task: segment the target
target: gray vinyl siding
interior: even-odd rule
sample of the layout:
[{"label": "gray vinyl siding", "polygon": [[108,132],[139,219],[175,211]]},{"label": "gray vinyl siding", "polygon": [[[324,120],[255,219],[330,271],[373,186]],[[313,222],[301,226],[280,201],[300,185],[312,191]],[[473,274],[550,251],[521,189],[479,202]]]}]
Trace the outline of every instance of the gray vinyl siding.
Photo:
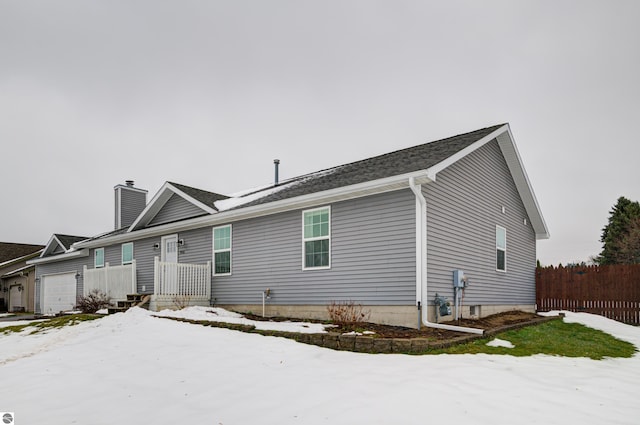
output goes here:
[{"label": "gray vinyl siding", "polygon": [[82,274],[84,265],[89,267],[93,267],[93,257],[91,254],[90,256],[63,261],[44,264],[36,265],[35,303],[35,312],[40,314],[41,310],[40,300],[41,302],[41,289],[40,285],[42,281],[42,277],[51,274],[55,274],[75,272],[75,273],[81,275],[77,278],[76,291],[76,296],[83,294],[83,278]]},{"label": "gray vinyl siding", "polygon": [[[116,223],[116,228],[125,227],[131,225],[137,218],[146,206],[146,193],[134,190],[130,190],[125,187],[119,186],[115,194],[116,198],[115,207],[116,205],[116,217],[118,217],[118,209],[120,209],[120,223]],[[118,197],[118,190],[120,194]]]},{"label": "gray vinyl siding", "polygon": [[[469,285],[464,294],[464,305],[492,305],[535,304],[535,285],[536,241],[534,232],[498,144],[494,140],[441,172],[437,176],[436,182],[423,186],[423,192],[427,200],[428,280],[428,300],[433,300],[436,292],[453,300],[452,275],[454,269],[462,269],[469,278]],[[507,229],[507,272],[496,271],[496,224]],[[506,207],[506,214],[502,214],[502,206]]]},{"label": "gray vinyl siding", "polygon": [[271,298],[269,303],[282,305],[327,304],[332,301],[350,300],[367,305],[413,305],[415,301],[415,203],[413,194],[408,189],[331,204],[331,268],[322,270],[302,270],[302,210],[294,211],[232,223],[232,276],[214,276],[212,290],[216,304],[260,304],[262,290],[271,288]]},{"label": "gray vinyl siding", "polygon": [[[161,257],[161,236],[134,241],[134,258],[136,261],[136,267],[137,289],[138,293],[145,293],[149,294],[154,292],[154,257]],[[178,256],[178,261],[181,263],[204,264],[212,259],[212,251],[211,242],[212,234],[211,227],[204,228],[181,232],[178,232],[178,238],[184,240],[185,244],[179,247]],[[113,252],[117,251],[119,255],[121,244],[113,247]],[[107,257],[107,253],[112,251],[109,249],[105,249],[105,257]],[[158,244],[159,248],[154,248],[155,244]],[[175,233],[167,233],[168,236]],[[120,256],[117,264],[120,264]]]},{"label": "gray vinyl siding", "polygon": [[137,292],[139,293],[150,294],[154,292],[154,257],[160,257],[162,249],[154,247],[157,243],[160,247],[161,237],[153,237],[134,241],[134,258],[136,261],[136,270]]},{"label": "gray vinyl siding", "polygon": [[179,195],[173,194],[167,201],[160,211],[153,217],[149,224],[150,226],[172,222],[206,214],[206,212],[200,208],[187,201]]}]

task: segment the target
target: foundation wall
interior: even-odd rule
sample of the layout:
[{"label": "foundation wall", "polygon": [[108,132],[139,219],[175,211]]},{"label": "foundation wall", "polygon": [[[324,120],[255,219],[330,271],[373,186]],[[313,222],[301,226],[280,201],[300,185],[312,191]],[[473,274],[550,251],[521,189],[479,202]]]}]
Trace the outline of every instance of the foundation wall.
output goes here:
[{"label": "foundation wall", "polygon": [[[418,309],[414,306],[363,306],[363,311],[370,311],[369,322],[414,328],[418,328]],[[270,305],[266,303],[264,313],[266,317],[288,317],[304,319],[329,320],[327,305]],[[507,311],[519,310],[529,312],[535,312],[535,305],[485,305],[481,306],[464,306],[461,310],[462,318],[480,318]],[[256,304],[232,304],[219,306],[232,311],[262,315],[262,305]],[[435,307],[428,306],[429,321],[436,322]],[[439,322],[446,322],[454,320],[455,310],[452,315],[437,318]],[[475,310],[473,315],[469,314],[471,309]]]}]

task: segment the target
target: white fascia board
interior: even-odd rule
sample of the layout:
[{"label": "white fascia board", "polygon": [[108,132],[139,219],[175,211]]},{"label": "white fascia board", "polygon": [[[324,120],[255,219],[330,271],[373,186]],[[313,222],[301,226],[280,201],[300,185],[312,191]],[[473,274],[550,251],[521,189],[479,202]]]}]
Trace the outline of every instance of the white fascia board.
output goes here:
[{"label": "white fascia board", "polygon": [[525,169],[510,129],[507,124],[507,131],[497,137],[498,142],[502,152],[515,183],[536,235],[536,239],[548,239],[550,234],[531,184]]},{"label": "white fascia board", "polygon": [[180,196],[187,201],[208,213],[213,214],[217,213],[216,210],[206,205],[185,193],[179,189],[169,183],[169,188],[176,194]]},{"label": "white fascia board", "polygon": [[431,182],[426,169],[414,172],[390,177],[324,191],[281,200],[249,207],[219,212],[215,214],[152,227],[97,240],[75,243],[74,248],[91,248],[136,240],[204,227],[225,224],[256,217],[269,215],[287,211],[299,209],[381,193],[409,188],[408,180],[413,176],[417,184],[425,184]]},{"label": "white fascia board", "polygon": [[37,251],[36,252],[19,257],[8,260],[4,262],[0,263],[0,268],[8,266],[19,262],[24,261],[37,256],[40,256],[43,251],[45,250],[41,249]]},{"label": "white fascia board", "polygon": [[175,194],[181,197],[201,209],[210,214],[215,214],[217,211],[203,204],[180,190],[166,181],[165,183],[132,224],[127,231],[127,233],[135,231],[138,226],[144,226],[148,224],[162,208],[172,195]]},{"label": "white fascia board", "polygon": [[429,174],[434,175],[475,151],[508,130],[508,124],[505,124],[484,137],[437,164],[429,168]]},{"label": "white fascia board", "polygon": [[32,265],[27,265],[22,267],[8,272],[0,276],[0,278],[4,278],[13,277],[19,275],[21,271],[23,274],[25,270],[34,268],[34,266]]},{"label": "white fascia board", "polygon": [[545,239],[549,238],[549,232],[543,217],[536,198],[514,141],[509,125],[505,124],[481,139],[473,143],[467,147],[441,162],[429,168],[428,173],[430,179],[435,181],[438,172],[443,170],[486,144],[496,138],[499,145],[526,210],[530,219],[536,235],[536,239]]},{"label": "white fascia board", "polygon": [[161,188],[158,191],[136,219],[130,226],[127,232],[131,232],[140,224],[145,224],[153,218],[170,197],[173,192],[169,187],[170,186],[169,182],[165,182]]},{"label": "white fascia board", "polygon": [[61,247],[66,251],[68,250],[64,247],[64,246],[59,240],[56,236],[57,235],[53,234],[48,242],[45,246],[40,255],[40,257],[44,257],[46,253],[51,249],[49,248],[53,245],[51,244],[54,243]]},{"label": "white fascia board", "polygon": [[31,260],[27,261],[26,264],[31,265],[43,264],[48,263],[66,260],[74,258],[78,258],[85,257],[89,256],[89,250],[87,249],[78,250],[70,251],[66,253],[48,257],[41,257]]}]

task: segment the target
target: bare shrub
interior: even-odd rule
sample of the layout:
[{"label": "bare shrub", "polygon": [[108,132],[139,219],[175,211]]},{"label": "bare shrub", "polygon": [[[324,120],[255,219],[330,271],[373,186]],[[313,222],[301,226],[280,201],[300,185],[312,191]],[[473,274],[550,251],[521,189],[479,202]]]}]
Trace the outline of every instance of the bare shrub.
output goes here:
[{"label": "bare shrub", "polygon": [[191,296],[187,295],[176,295],[172,300],[174,306],[177,310],[181,310],[189,306],[190,304]]},{"label": "bare shrub", "polygon": [[112,306],[111,299],[109,296],[98,289],[94,289],[86,296],[82,296],[77,298],[77,304],[76,308],[85,313],[95,313],[99,310]]},{"label": "bare shrub", "polygon": [[368,321],[371,313],[369,309],[364,309],[363,306],[352,301],[344,301],[340,302],[332,301],[327,307],[328,314],[331,321],[336,324],[347,325],[351,325]]}]

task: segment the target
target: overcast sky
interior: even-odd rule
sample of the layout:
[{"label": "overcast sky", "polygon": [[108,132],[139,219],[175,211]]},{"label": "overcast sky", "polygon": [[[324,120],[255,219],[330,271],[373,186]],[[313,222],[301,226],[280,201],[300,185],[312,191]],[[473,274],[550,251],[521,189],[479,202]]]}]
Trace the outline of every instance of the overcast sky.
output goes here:
[{"label": "overcast sky", "polygon": [[281,159],[280,178],[287,178],[508,121],[552,237],[538,243],[538,258],[545,264],[585,260],[601,251],[600,233],[618,196],[640,201],[640,141],[636,136],[640,118],[640,2],[636,1],[257,1],[111,1],[0,1],[0,140],[2,144],[0,241],[45,244],[53,233],[91,236],[113,228],[113,186],[131,178],[152,197],[166,180],[225,194],[267,183],[273,179],[273,158]]}]

